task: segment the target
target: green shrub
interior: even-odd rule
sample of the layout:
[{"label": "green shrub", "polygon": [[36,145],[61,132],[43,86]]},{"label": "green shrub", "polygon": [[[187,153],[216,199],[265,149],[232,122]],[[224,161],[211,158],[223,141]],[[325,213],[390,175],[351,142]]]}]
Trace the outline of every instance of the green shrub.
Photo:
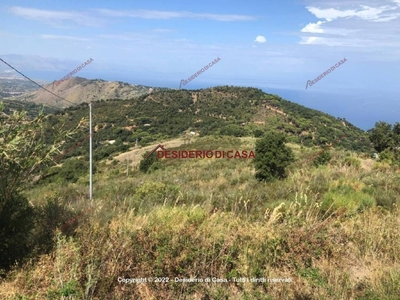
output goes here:
[{"label": "green shrub", "polygon": [[350,186],[346,185],[341,185],[336,188],[331,190],[325,194],[322,200],[321,210],[324,214],[329,208],[331,212],[343,209],[344,208],[349,215],[350,215],[376,205],[376,202],[374,197],[365,193],[358,191],[353,190]]},{"label": "green shrub", "polygon": [[76,216],[73,212],[66,208],[59,198],[54,198],[48,199],[45,205],[39,206],[36,210],[36,217],[34,230],[33,235],[35,239],[36,247],[36,253],[40,254],[43,253],[49,253],[53,249],[54,243],[55,232],[56,228],[61,228],[63,232],[68,235],[72,233],[74,228],[76,227],[76,224],[72,224],[69,226],[65,226],[66,223],[71,220]]},{"label": "green shrub", "polygon": [[332,157],[329,151],[324,151],[318,155],[314,160],[313,162],[314,166],[318,167],[320,165],[326,165],[332,158]]},{"label": "green shrub", "polygon": [[259,129],[256,129],[253,131],[254,137],[258,138],[261,137],[264,133],[263,131]]},{"label": "green shrub", "polygon": [[82,299],[83,294],[80,287],[78,282],[75,280],[71,280],[63,285],[59,290],[51,290],[47,292],[47,296],[51,299],[64,299],[65,297],[69,297],[66,299],[70,299],[71,296],[76,296],[75,300],[76,299]]},{"label": "green shrub", "polygon": [[255,165],[256,172],[255,176],[257,180],[262,181],[272,181],[275,179],[281,179],[286,176],[285,169],[290,163],[294,161],[294,155],[292,150],[285,145],[286,139],[284,135],[272,133],[268,133],[264,138],[260,139],[256,142],[255,153],[255,157],[253,161]]},{"label": "green shrub", "polygon": [[148,152],[143,155],[143,159],[140,162],[139,166],[139,170],[144,173],[149,173],[159,168],[161,164],[160,163],[156,152],[152,153],[149,157],[146,158],[149,152]]},{"label": "green shrub", "polygon": [[[34,209],[26,198],[19,194],[14,193],[9,198],[0,208],[0,269],[8,270],[14,263],[22,261],[29,253],[32,250],[30,241],[30,237],[34,222]],[[4,203],[1,200],[0,203]]]},{"label": "green shrub", "polygon": [[[71,158],[64,161],[63,165],[60,167],[56,166],[52,168],[44,175],[40,181],[42,183],[46,183],[57,182],[62,183],[67,182],[76,183],[79,179],[81,177],[89,173],[89,162],[82,159]],[[93,174],[95,174],[97,170],[96,164],[93,164]]]},{"label": "green shrub", "polygon": [[169,200],[174,202],[179,193],[179,187],[174,185],[170,185],[160,182],[154,182],[150,181],[145,183],[137,188],[134,195],[133,194],[132,203],[135,207],[139,207],[145,209],[152,207],[155,205],[162,204]]},{"label": "green shrub", "polygon": [[400,198],[398,193],[394,192],[396,191],[389,189],[388,191],[380,187],[375,190],[375,194],[376,204],[387,209],[392,209],[394,205],[398,203]]},{"label": "green shrub", "polygon": [[360,169],[361,165],[361,164],[360,160],[354,157],[346,157],[345,160],[345,165],[350,167],[354,167],[356,169]]}]

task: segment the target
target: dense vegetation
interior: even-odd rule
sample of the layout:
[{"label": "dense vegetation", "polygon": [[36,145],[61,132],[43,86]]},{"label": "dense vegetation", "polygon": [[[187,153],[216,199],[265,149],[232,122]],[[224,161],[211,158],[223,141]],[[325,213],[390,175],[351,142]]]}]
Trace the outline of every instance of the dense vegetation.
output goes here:
[{"label": "dense vegetation", "polygon": [[[158,299],[323,299],[397,299],[400,283],[400,225],[400,170],[394,160],[375,161],[368,157],[372,150],[367,138],[371,139],[377,148],[381,140],[391,144],[379,154],[389,151],[395,155],[398,141],[398,125],[388,128],[378,123],[375,129],[367,134],[348,123],[250,88],[219,87],[200,91],[164,91],[130,101],[111,100],[94,104],[95,148],[94,201],[87,201],[88,167],[86,147],[72,147],[78,141],[85,141],[87,104],[39,119],[47,122],[23,121],[13,127],[3,114],[1,132],[12,132],[0,139],[2,168],[0,186],[4,192],[9,190],[7,183],[15,179],[18,189],[13,193],[0,194],[6,216],[1,219],[0,238],[7,242],[2,245],[0,275],[8,276],[0,282],[0,299],[58,299],[66,296],[72,299]],[[275,177],[281,180],[257,180],[257,164],[251,159],[162,159],[137,160],[127,176],[126,165],[112,158],[113,154],[127,150],[137,138],[143,146],[157,139],[175,137],[190,129],[201,133],[193,142],[173,149],[256,150],[264,167],[263,178]],[[169,277],[169,283],[120,284],[117,278],[144,278]],[[176,283],[175,278],[223,278],[230,281],[223,283]],[[234,278],[290,278],[291,282],[235,282]],[[63,138],[62,152],[57,151],[61,144],[60,135],[54,140],[53,132],[63,124],[75,132]],[[40,169],[43,175],[38,185],[30,181],[35,169]],[[39,165],[35,155],[22,155],[28,150],[34,150],[39,146]],[[15,252],[9,251],[19,243],[25,245]],[[109,139],[116,140],[112,145],[105,142]],[[321,146],[319,151],[309,146]],[[214,114],[222,106],[219,115]],[[269,166],[266,157],[273,162]],[[48,168],[51,162],[57,166]],[[12,166],[26,166],[21,169]]]},{"label": "dense vegetation", "polygon": [[[105,159],[111,159],[114,155],[126,151],[134,145],[145,146],[155,141],[180,136],[183,132],[194,131],[202,136],[211,135],[225,135],[238,137],[251,136],[259,137],[272,132],[284,133],[290,142],[298,143],[305,146],[324,146],[335,141],[335,147],[342,147],[346,149],[371,153],[373,149],[366,133],[344,120],[334,118],[324,113],[310,109],[283,99],[276,95],[265,94],[260,89],[224,86],[195,91],[162,89],[149,95],[129,100],[102,100],[92,104],[94,129],[93,142],[93,157],[95,162]],[[54,127],[75,128],[79,123],[79,129],[75,135],[65,141],[61,148],[59,164],[72,157],[79,158],[78,170],[88,168],[89,160],[88,133],[88,104],[82,104],[65,109],[48,116],[48,125],[45,135],[46,142],[50,143],[53,138]],[[41,182],[71,178],[69,174],[72,165],[67,164],[64,171],[58,166],[46,171]],[[11,112],[12,108],[21,104],[17,102],[13,103],[6,102],[6,112]],[[345,134],[345,138],[337,140]]]},{"label": "dense vegetation", "polygon": [[[184,90],[163,90],[131,100],[113,100],[94,102],[93,107],[93,120],[95,128],[94,141],[95,154],[97,159],[105,158],[119,151],[123,151],[123,145],[135,143],[137,139],[140,146],[144,146],[156,140],[175,137],[186,131],[196,131],[202,136],[213,134],[227,135],[240,137],[245,136],[259,136],[266,132],[280,132],[288,135],[289,141],[299,143],[305,146],[324,145],[347,133],[346,137],[337,144],[349,150],[372,152],[372,147],[365,132],[355,127],[343,119],[337,119],[324,113],[310,109],[283,99],[278,96],[267,94],[258,89],[222,86],[208,89],[192,91]],[[68,108],[56,114],[49,119],[52,126],[65,122],[67,127],[75,127],[84,117],[87,125],[88,113],[88,105],[83,104]],[[88,131],[82,127],[80,135],[65,144],[66,149],[86,137]],[[88,148],[76,149],[75,155],[87,155]],[[116,144],[108,145],[107,140],[116,140]]]},{"label": "dense vegetation", "polygon": [[42,112],[32,120],[29,119],[24,111],[15,111],[10,115],[2,114],[3,108],[3,103],[0,104],[0,220],[0,275],[6,270],[16,263],[22,261],[25,257],[35,246],[35,241],[31,241],[31,232],[34,221],[34,211],[33,207],[26,197],[22,195],[23,190],[27,189],[31,182],[33,174],[39,170],[40,166],[45,165],[50,161],[50,156],[57,151],[61,143],[70,132],[56,131],[54,137],[50,144],[44,143],[43,132],[46,122],[46,117]]},{"label": "dense vegetation", "polygon": [[4,106],[3,112],[8,115],[12,114],[13,111],[24,111],[26,112],[28,117],[31,118],[36,118],[40,111],[42,111],[42,109],[45,114],[51,114],[56,112],[57,110],[51,107],[36,104],[32,102],[23,101],[11,100],[3,100]]},{"label": "dense vegetation", "polygon": [[[101,299],[113,298],[124,299],[178,298],[227,299],[322,299],[395,299],[400,281],[400,248],[399,239],[400,212],[397,207],[400,196],[400,169],[357,156],[353,151],[330,149],[332,159],[325,167],[314,168],[311,159],[316,151],[290,144],[296,160],[288,167],[286,179],[263,183],[257,181],[251,159],[161,159],[157,169],[145,174],[140,171],[137,164],[126,177],[125,164],[101,162],[95,176],[94,201],[90,204],[87,199],[87,184],[83,181],[62,185],[55,183],[36,187],[25,194],[42,213],[34,231],[45,243],[43,251],[52,255],[44,255],[9,274],[7,280],[0,284],[0,297],[57,298],[63,297]],[[190,144],[176,149],[254,149],[256,140],[252,138],[203,137]],[[292,282],[270,283],[175,283],[175,278],[199,278],[214,277],[230,279],[244,277],[251,278],[290,278]],[[117,278],[170,277],[170,283],[121,284]],[[59,231],[68,220],[64,215],[75,216],[75,222],[68,227],[69,232]]]},{"label": "dense vegetation", "polygon": [[386,161],[392,164],[400,165],[400,122],[395,123],[397,124],[392,125],[385,122],[377,122],[374,128],[370,130],[370,139],[373,144],[376,151],[380,154],[380,158],[382,161]]}]

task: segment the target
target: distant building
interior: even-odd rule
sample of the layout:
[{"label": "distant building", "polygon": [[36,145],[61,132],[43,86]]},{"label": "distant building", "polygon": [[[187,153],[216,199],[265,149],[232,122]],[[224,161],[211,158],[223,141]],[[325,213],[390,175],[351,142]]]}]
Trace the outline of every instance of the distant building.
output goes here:
[{"label": "distant building", "polygon": [[189,133],[192,135],[196,135],[196,133],[192,131]]},{"label": "distant building", "polygon": [[115,140],[111,140],[107,142],[110,144],[114,144],[115,142]]},{"label": "distant building", "polygon": [[145,128],[146,127],[150,126],[150,124],[144,124]]},{"label": "distant building", "polygon": [[377,153],[373,153],[372,158],[374,159],[378,159],[379,158],[379,154]]}]

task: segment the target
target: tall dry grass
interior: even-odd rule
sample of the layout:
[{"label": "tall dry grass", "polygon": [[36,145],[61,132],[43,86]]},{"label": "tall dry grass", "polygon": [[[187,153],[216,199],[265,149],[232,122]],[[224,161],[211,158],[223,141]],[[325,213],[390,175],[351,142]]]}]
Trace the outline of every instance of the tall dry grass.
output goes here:
[{"label": "tall dry grass", "polygon": [[[397,204],[400,196],[399,174],[392,170],[366,170],[344,163],[345,154],[326,167],[315,168],[307,164],[307,159],[298,151],[299,160],[290,168],[289,177],[284,181],[261,184],[254,179],[254,171],[247,160],[193,160],[169,161],[159,170],[151,174],[141,174],[134,170],[129,178],[122,172],[125,166],[115,165],[114,170],[120,168],[120,173],[103,170],[95,182],[95,209],[79,222],[73,236],[67,238],[60,232],[56,232],[54,240],[56,246],[53,252],[14,270],[0,285],[0,299],[58,299],[65,297],[72,299],[329,299],[398,299],[400,283],[399,261],[400,251],[400,212]],[[71,209],[87,207],[83,185],[66,185],[58,195]],[[118,283],[118,278],[169,277],[169,283]],[[231,281],[223,283],[190,283],[174,282],[176,278],[224,278]],[[36,205],[43,203],[40,192],[45,192],[47,197],[53,196],[58,187],[47,186],[30,192]],[[234,278],[291,278],[292,282],[233,282]],[[206,140],[206,145],[214,141]]]}]

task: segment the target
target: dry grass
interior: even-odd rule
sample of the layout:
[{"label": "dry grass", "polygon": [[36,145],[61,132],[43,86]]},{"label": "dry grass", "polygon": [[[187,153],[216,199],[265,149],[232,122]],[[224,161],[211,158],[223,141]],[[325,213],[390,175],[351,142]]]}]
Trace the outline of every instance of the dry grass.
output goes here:
[{"label": "dry grass", "polygon": [[[297,162],[299,168],[292,168],[287,180],[261,185],[254,180],[252,166],[246,160],[186,160],[165,162],[164,168],[151,174],[132,173],[131,177],[104,172],[95,182],[95,208],[79,226],[73,238],[67,239],[58,232],[55,241],[57,246],[54,252],[13,271],[0,285],[0,299],[58,299],[64,296],[70,299],[335,299],[398,299],[400,283],[400,209],[395,205],[383,208],[376,205],[396,197],[400,200],[399,173],[385,167],[371,170],[346,166],[339,157],[330,166],[317,169],[307,166],[306,158]],[[83,186],[71,185],[62,188],[62,193],[75,199],[68,202],[71,207],[84,207]],[[118,277],[125,278],[156,277],[170,277],[170,283],[118,284]],[[213,277],[230,279],[228,283],[174,283],[174,277],[186,278],[195,277],[200,278]],[[292,282],[239,283],[231,281],[235,278],[291,278]],[[30,193],[35,196],[35,205],[42,202],[39,191],[50,195],[58,188],[49,186]],[[376,198],[374,205],[364,207],[362,198]],[[243,147],[251,147],[251,141],[245,141]],[[335,207],[336,199],[341,199],[341,205]],[[331,203],[327,200],[327,194],[334,198]],[[123,170],[125,165],[114,166]]]}]

